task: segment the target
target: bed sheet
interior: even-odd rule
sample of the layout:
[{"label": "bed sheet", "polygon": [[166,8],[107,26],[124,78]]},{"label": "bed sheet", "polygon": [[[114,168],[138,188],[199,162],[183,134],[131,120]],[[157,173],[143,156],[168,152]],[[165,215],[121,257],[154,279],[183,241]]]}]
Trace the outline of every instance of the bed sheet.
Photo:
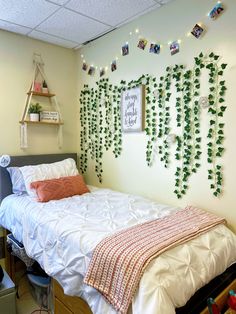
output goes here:
[{"label": "bed sheet", "polygon": [[[178,208],[160,204],[142,197],[121,193],[106,189],[97,189],[90,186],[91,193],[46,203],[38,203],[26,195],[22,196],[11,195],[4,199],[0,208],[0,224],[12,231],[15,237],[24,244],[28,255],[39,262],[43,269],[60,283],[66,294],[80,296],[88,302],[94,314],[112,314],[116,313],[95,289],[83,284],[83,279],[89,264],[93,250],[100,240],[117,231],[151,219],[163,217],[179,209]],[[130,309],[135,314],[147,313],[154,314],[175,314],[175,307],[183,306],[196,291],[236,261],[236,237],[226,226],[220,225],[197,238],[169,250],[152,261],[147,268],[141,280]]]}]

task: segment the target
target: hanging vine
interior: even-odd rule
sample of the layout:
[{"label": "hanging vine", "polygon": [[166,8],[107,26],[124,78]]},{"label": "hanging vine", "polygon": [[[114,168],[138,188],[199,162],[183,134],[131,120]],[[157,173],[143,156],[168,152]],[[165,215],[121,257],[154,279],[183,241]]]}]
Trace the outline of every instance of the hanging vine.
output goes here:
[{"label": "hanging vine", "polygon": [[207,144],[208,148],[208,162],[211,166],[208,172],[208,179],[212,182],[210,186],[213,191],[214,196],[219,196],[222,192],[222,180],[223,182],[222,165],[218,164],[218,159],[223,156],[224,149],[223,145],[224,135],[224,124],[220,120],[223,116],[227,106],[224,105],[225,99],[225,92],[226,90],[225,81],[220,79],[223,75],[224,70],[228,64],[222,63],[219,67],[218,62],[219,57],[213,53],[211,53],[208,58],[210,58],[206,67],[209,71],[209,76],[210,92],[208,97],[209,103],[209,107],[208,112],[210,116],[210,126],[207,137],[209,139]]},{"label": "hanging vine", "polygon": [[166,104],[169,102],[171,94],[170,92],[172,73],[172,68],[167,66],[166,71],[166,75],[161,77],[160,76],[160,81],[158,87],[159,96],[158,99],[159,124],[159,126],[158,138],[162,140],[162,145],[158,146],[160,158],[161,161],[164,162],[164,166],[167,168],[169,164],[169,147],[170,145],[167,139],[168,136],[170,132],[170,125],[169,127],[170,119],[170,107]]},{"label": "hanging vine", "polygon": [[89,98],[90,94],[88,87],[88,85],[84,85],[84,90],[81,91],[80,100],[80,121],[81,125],[80,138],[80,145],[81,149],[80,160],[80,172],[85,173],[87,169],[88,155],[89,146],[88,145],[88,141],[90,137],[88,133],[90,129],[90,123],[89,125],[90,119],[89,108],[87,105],[89,102],[90,96]]},{"label": "hanging vine", "polygon": [[[211,182],[211,186],[214,196],[219,196],[222,191],[223,170],[218,161],[224,151],[223,143],[224,137],[224,124],[221,120],[226,109],[224,96],[226,90],[225,81],[219,78],[223,75],[226,64],[218,65],[219,57],[212,53],[206,57],[201,53],[196,57],[193,69],[189,70],[182,65],[176,65],[172,68],[167,66],[165,75],[161,76],[157,84],[157,78],[146,74],[127,83],[123,79],[118,86],[110,84],[108,79],[102,79],[97,83],[97,89],[90,88],[85,84],[80,96],[80,120],[81,124],[80,137],[81,152],[80,157],[80,171],[85,174],[88,161],[88,153],[95,162],[95,170],[100,183],[102,179],[102,161],[104,150],[112,149],[113,153],[116,158],[121,154],[122,144],[121,112],[120,108],[121,96],[123,91],[137,87],[142,84],[146,87],[145,132],[147,137],[146,154],[146,160],[149,167],[153,164],[158,144],[158,152],[161,160],[167,169],[170,161],[170,136],[173,135],[176,139],[176,148],[175,157],[177,164],[175,175],[175,194],[179,198],[186,194],[190,176],[199,170],[202,151],[202,139],[200,133],[200,117],[201,113],[200,92],[200,77],[202,69],[206,67],[209,71],[209,81],[208,112],[210,116],[207,147],[208,161],[211,167],[208,171],[208,178]],[[176,120],[177,134],[170,134],[170,109],[171,85],[174,78],[177,95],[175,107],[176,111]]]}]

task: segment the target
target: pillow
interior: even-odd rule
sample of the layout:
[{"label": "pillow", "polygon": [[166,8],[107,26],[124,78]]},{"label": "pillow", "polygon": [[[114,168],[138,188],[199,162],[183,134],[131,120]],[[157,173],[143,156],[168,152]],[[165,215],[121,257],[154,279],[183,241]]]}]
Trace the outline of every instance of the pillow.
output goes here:
[{"label": "pillow", "polygon": [[59,200],[63,198],[70,197],[76,195],[82,195],[82,194],[90,192],[84,181],[83,177],[80,175],[75,175],[77,176],[72,176],[64,177],[57,179],[53,179],[41,181],[32,182],[30,185],[31,188],[36,190],[37,198],[39,202],[47,202],[51,200]]},{"label": "pillow", "polygon": [[14,194],[21,195],[28,192],[26,192],[26,187],[25,185],[23,176],[19,168],[20,167],[8,167],[7,170],[9,172],[12,184],[12,191]]},{"label": "pillow", "polygon": [[74,176],[79,174],[76,165],[75,161],[71,158],[69,158],[62,161],[57,162],[49,164],[44,164],[24,166],[19,168],[23,176],[26,188],[27,193],[32,197],[36,197],[36,192],[29,187],[32,182],[45,180],[52,179],[56,179],[61,177]]}]

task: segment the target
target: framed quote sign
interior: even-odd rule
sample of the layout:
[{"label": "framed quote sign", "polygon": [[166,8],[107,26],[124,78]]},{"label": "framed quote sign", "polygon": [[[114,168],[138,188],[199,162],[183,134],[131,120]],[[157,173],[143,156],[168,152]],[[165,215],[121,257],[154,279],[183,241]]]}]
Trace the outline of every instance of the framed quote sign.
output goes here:
[{"label": "framed quote sign", "polygon": [[140,132],[144,130],[145,112],[145,88],[144,84],[139,86],[128,90],[123,91],[121,97],[121,118],[122,128],[123,132]]}]

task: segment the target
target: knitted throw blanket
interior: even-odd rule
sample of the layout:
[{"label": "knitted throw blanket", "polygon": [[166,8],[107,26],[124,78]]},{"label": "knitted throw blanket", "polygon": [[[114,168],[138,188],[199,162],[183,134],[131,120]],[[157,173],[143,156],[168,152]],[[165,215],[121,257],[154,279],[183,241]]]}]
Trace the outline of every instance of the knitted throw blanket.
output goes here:
[{"label": "knitted throw blanket", "polygon": [[133,296],[138,286],[141,277],[146,267],[151,260],[170,248],[178,244],[183,243],[207,231],[211,228],[226,221],[224,219],[199,209],[191,207],[187,207],[163,218],[150,221],[134,226],[116,233],[103,239],[95,248],[88,270],[84,279],[84,282],[98,290],[105,298],[118,312],[123,314],[127,312]]}]

